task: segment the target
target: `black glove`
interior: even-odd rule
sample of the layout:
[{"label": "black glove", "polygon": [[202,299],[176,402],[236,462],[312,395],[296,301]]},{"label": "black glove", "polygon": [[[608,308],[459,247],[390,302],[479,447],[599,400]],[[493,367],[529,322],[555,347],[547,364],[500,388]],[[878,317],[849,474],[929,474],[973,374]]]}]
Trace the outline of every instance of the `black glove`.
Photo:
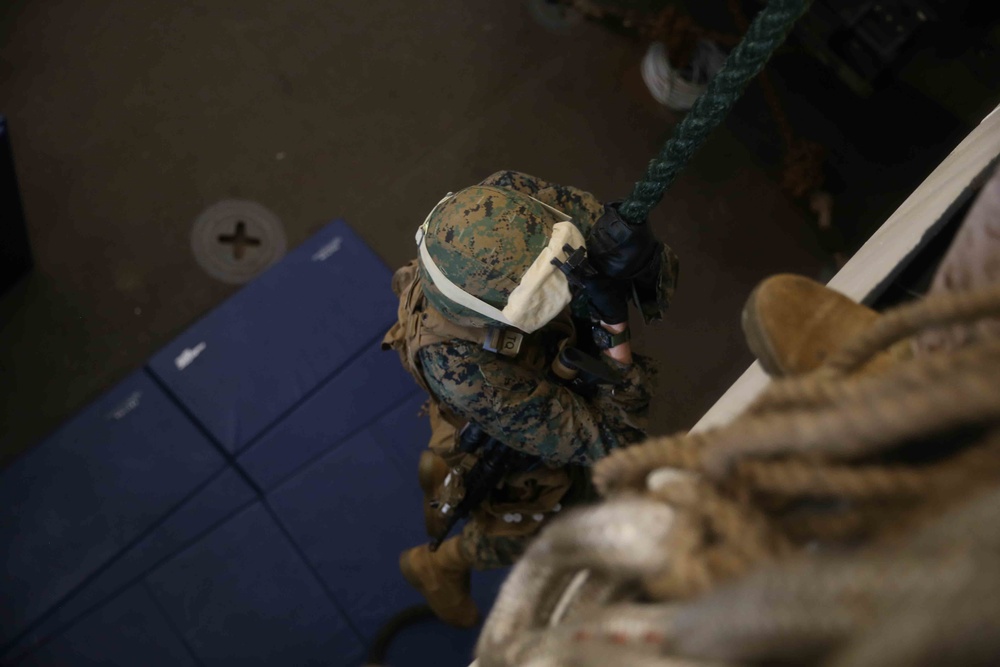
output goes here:
[{"label": "black glove", "polygon": [[608,324],[619,324],[628,320],[628,291],[629,283],[611,279],[601,275],[593,275],[582,279],[582,285],[592,313]]},{"label": "black glove", "polygon": [[570,285],[578,294],[581,290],[586,299],[590,311],[604,322],[610,324],[619,324],[628,320],[628,310],[629,282],[615,279],[599,274],[589,262],[584,247],[574,248],[567,243],[562,250],[568,254],[566,260],[562,261],[557,258],[552,259],[552,264],[565,274]]},{"label": "black glove", "polygon": [[655,238],[648,223],[630,224],[621,217],[618,208],[621,202],[613,202],[604,205],[604,212],[589,232],[586,242],[588,260],[595,270],[606,277],[622,281],[632,280],[641,275],[648,275],[654,270],[651,265],[658,264],[662,249],[662,243]]}]

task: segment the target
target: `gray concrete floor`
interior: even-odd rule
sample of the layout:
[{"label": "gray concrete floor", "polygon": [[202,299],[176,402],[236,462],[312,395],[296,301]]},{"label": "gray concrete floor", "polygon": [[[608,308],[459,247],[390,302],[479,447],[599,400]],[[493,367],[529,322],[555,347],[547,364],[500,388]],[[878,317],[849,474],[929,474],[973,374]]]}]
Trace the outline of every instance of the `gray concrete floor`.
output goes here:
[{"label": "gray concrete floor", "polygon": [[[292,247],[334,217],[345,217],[391,267],[411,259],[413,229],[444,192],[471,184],[499,169],[515,169],[585,188],[606,199],[625,196],[680,117],[654,104],[638,76],[642,45],[588,22],[559,33],[536,24],[522,3],[475,0],[258,3],[239,0],[179,0],[133,3],[19,0],[0,8],[0,112],[8,116],[37,268],[0,301],[0,466],[37,440],[235,291],[198,268],[190,249],[190,228],[199,211],[222,198],[257,200],[282,218]],[[681,284],[668,321],[637,333],[639,348],[661,361],[653,431],[660,433],[689,427],[751,362],[738,326],[739,310],[756,281],[779,270],[818,275],[826,262],[806,214],[780,194],[773,169],[762,163],[753,144],[774,140],[750,122],[718,130],[651,217],[654,227],[682,258]]]}]

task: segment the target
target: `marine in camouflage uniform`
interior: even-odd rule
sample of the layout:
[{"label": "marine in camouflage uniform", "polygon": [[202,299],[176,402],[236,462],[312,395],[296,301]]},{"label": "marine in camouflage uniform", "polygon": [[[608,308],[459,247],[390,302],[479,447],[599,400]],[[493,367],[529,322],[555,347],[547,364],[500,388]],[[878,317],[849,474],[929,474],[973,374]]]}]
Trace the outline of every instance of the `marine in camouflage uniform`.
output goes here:
[{"label": "marine in camouflage uniform", "polygon": [[[629,354],[628,364],[603,354],[602,359],[620,373],[620,383],[597,385],[581,396],[548,372],[562,342],[591,336],[589,331],[579,332],[570,311],[584,315],[583,296],[525,338],[515,358],[484,350],[484,317],[442,295],[424,264],[415,260],[395,274],[392,287],[400,297],[399,321],[387,335],[383,346],[398,349],[404,365],[429,394],[433,457],[422,458],[421,483],[428,498],[446,499],[461,475],[447,472],[468,470],[470,456],[456,450],[456,432],[469,421],[509,447],[536,457],[539,462],[528,470],[510,473],[473,513],[459,536],[445,542],[436,554],[405,552],[400,564],[407,578],[422,591],[440,617],[457,625],[472,625],[477,617],[467,592],[468,568],[487,569],[511,565],[540,527],[562,508],[590,496],[588,467],[611,451],[644,439],[654,370],[648,358]],[[491,303],[505,303],[517,287],[517,278],[505,273],[502,259],[523,253],[528,244],[544,245],[552,224],[538,224],[516,197],[510,201],[503,193],[521,193],[563,212],[585,236],[605,211],[605,206],[588,193],[572,187],[554,185],[518,172],[500,171],[470,190],[477,203],[470,207],[468,196],[447,211],[452,202],[444,203],[433,232],[438,243],[466,243],[477,260],[462,266],[442,265],[441,272],[461,275],[463,289]],[[676,260],[665,246],[657,283],[657,299],[665,310],[676,280]],[[445,585],[442,593],[440,579],[459,580],[458,589]],[[473,242],[461,235],[470,228],[478,231]]]}]

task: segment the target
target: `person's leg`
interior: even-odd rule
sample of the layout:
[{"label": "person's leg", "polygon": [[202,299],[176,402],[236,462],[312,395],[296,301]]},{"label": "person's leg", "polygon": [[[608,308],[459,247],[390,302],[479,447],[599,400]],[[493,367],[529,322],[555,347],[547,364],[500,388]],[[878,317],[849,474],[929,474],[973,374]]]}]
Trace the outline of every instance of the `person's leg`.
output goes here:
[{"label": "person's leg", "polygon": [[421,545],[404,552],[400,557],[400,570],[409,583],[423,595],[434,613],[444,622],[460,627],[472,627],[479,622],[479,613],[470,595],[470,578],[473,560],[463,545],[462,536],[455,536],[443,542],[436,551],[431,552],[428,545]]},{"label": "person's leg", "polygon": [[497,569],[510,566],[521,556],[533,537],[538,533],[542,522],[536,521],[529,516],[519,515],[520,519],[517,523],[512,512],[508,517],[509,522],[477,511],[475,518],[466,524],[460,536],[463,551],[468,557],[473,569],[482,570]]},{"label": "person's leg", "polygon": [[418,466],[418,480],[424,495],[424,508],[425,528],[429,537],[436,537],[444,528],[444,518],[438,510],[437,505],[441,494],[441,490],[450,470],[449,466],[444,457],[453,450],[456,431],[455,427],[442,416],[436,404],[431,402],[428,412],[431,429],[431,436],[427,450],[421,454]]},{"label": "person's leg", "polygon": [[400,557],[400,568],[407,581],[423,595],[436,615],[445,622],[460,627],[472,627],[479,621],[479,613],[471,596],[470,580],[472,569],[485,570],[509,566],[521,555],[534,535],[538,532],[541,523],[528,516],[516,523],[509,515],[509,521],[496,517],[481,508],[475,511],[461,533],[443,542],[437,551],[431,552],[427,544],[405,551]]},{"label": "person's leg", "polygon": [[494,519],[478,510],[465,526],[461,534],[445,540],[437,551],[431,552],[428,545],[422,545],[404,552],[400,558],[400,569],[407,581],[423,595],[434,613],[444,622],[460,627],[472,627],[479,622],[479,613],[471,596],[471,571],[494,569],[510,566],[522,554],[530,541],[538,531],[541,524],[528,517],[519,524],[506,525],[500,528]]},{"label": "person's leg", "polygon": [[472,513],[461,534],[446,540],[436,552],[431,552],[426,544],[403,553],[400,559],[400,568],[410,584],[423,594],[432,610],[444,621],[460,627],[469,627],[478,622],[479,614],[471,597],[470,584],[471,569],[486,570],[510,566],[521,556],[531,541],[548,520],[562,511],[562,504],[589,498],[592,491],[585,471],[541,468],[530,472],[520,473],[505,478],[503,487]]},{"label": "person's leg", "polygon": [[[443,542],[435,552],[431,552],[427,544],[412,548],[402,553],[399,562],[401,571],[408,582],[424,595],[435,614],[444,622],[460,627],[472,627],[479,621],[479,614],[470,596],[470,576],[472,561],[463,549],[460,535]],[[456,428],[443,417],[436,404],[432,400],[428,410],[431,432],[428,450],[422,453],[418,466],[418,480],[424,495],[424,508],[425,528],[429,537],[435,537],[444,531],[445,519],[436,506],[450,468],[445,459],[454,448]]]}]

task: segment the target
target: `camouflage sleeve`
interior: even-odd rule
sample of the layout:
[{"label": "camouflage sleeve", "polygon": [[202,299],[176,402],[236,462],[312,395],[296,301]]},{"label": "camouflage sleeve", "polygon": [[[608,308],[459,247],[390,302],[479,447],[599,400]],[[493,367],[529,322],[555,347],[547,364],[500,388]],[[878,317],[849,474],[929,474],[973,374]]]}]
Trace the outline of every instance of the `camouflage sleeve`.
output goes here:
[{"label": "camouflage sleeve", "polygon": [[589,466],[615,449],[644,439],[650,399],[651,366],[648,359],[639,356],[633,365],[617,365],[626,378],[616,387],[601,386],[594,396],[585,398],[535,372],[498,357],[463,340],[426,346],[419,353],[424,374],[431,391],[456,414],[475,422],[507,446],[538,456],[555,465],[575,464]]},{"label": "camouflage sleeve", "polygon": [[578,188],[553,184],[520,172],[506,170],[494,173],[479,184],[506,188],[527,194],[569,215],[585,236],[603,212],[603,204],[593,195]]}]

